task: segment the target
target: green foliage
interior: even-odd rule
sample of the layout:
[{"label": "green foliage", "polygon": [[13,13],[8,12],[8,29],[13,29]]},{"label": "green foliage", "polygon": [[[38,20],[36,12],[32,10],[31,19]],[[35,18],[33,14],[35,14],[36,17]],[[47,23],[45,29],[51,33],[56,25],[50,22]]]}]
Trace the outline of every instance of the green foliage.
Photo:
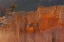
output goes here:
[{"label": "green foliage", "polygon": [[15,10],[14,9],[18,8],[17,7],[17,5],[15,4],[11,4],[9,10],[11,13]]}]

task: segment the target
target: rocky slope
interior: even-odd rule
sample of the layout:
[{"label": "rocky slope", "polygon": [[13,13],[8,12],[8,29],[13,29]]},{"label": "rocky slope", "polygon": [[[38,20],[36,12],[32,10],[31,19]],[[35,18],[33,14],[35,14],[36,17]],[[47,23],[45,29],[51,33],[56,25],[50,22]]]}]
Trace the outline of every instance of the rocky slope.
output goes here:
[{"label": "rocky slope", "polygon": [[[27,12],[23,11],[11,13],[13,14],[11,15],[6,16],[5,20],[6,19],[5,21],[7,22],[7,23],[0,27],[0,42],[63,42],[64,40],[64,34],[63,21],[64,23],[63,18],[63,13],[64,15],[63,10],[64,12],[63,6],[55,6],[47,7],[39,6],[37,10],[38,11],[33,11]],[[3,21],[5,19],[1,20]],[[1,22],[3,23],[5,23],[3,22]]]}]

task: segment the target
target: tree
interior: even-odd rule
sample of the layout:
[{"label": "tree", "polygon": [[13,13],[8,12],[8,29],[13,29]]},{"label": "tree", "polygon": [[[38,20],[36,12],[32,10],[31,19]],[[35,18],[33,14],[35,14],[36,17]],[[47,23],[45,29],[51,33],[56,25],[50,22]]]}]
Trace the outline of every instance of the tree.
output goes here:
[{"label": "tree", "polygon": [[17,5],[15,4],[11,4],[9,10],[11,13],[15,10],[14,9],[18,8],[17,7]]},{"label": "tree", "polygon": [[6,8],[2,5],[0,5],[0,17],[5,16],[7,13],[7,8]]}]

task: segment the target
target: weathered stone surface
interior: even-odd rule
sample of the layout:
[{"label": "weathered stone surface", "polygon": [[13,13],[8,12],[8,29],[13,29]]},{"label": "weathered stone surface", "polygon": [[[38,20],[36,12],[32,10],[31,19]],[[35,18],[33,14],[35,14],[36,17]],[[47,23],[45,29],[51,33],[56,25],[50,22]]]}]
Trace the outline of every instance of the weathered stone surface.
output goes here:
[{"label": "weathered stone surface", "polygon": [[64,38],[64,34],[63,36],[64,33],[64,30],[62,26],[62,24],[60,24],[63,22],[63,18],[61,23],[61,19],[61,16],[59,15],[63,14],[62,9],[62,7],[58,6],[44,7],[40,6],[37,11],[23,12],[25,11],[20,12],[22,11],[18,12],[16,12],[12,13],[12,16],[8,15],[10,16],[7,16],[7,24],[1,27],[0,28],[0,42],[63,42]]}]

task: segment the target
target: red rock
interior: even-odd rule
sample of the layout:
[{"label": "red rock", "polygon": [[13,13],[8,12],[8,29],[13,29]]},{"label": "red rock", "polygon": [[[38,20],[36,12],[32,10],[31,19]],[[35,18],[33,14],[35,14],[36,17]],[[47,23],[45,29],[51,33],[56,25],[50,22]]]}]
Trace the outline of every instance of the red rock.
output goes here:
[{"label": "red rock", "polygon": [[[23,12],[25,11],[20,12],[22,11],[18,12],[12,13],[12,16],[8,16],[7,18],[8,24],[7,24],[2,27],[0,27],[0,42],[63,42],[64,37],[63,33],[64,33],[63,29],[64,31],[64,29],[61,28],[62,24],[61,26],[61,20],[60,15],[62,14],[60,14],[62,10],[62,7],[58,6],[53,6],[49,7],[39,7],[37,11]],[[34,32],[33,33],[29,33],[28,30],[31,26],[32,27],[34,28]],[[33,32],[33,29],[29,29],[32,30]]]}]

